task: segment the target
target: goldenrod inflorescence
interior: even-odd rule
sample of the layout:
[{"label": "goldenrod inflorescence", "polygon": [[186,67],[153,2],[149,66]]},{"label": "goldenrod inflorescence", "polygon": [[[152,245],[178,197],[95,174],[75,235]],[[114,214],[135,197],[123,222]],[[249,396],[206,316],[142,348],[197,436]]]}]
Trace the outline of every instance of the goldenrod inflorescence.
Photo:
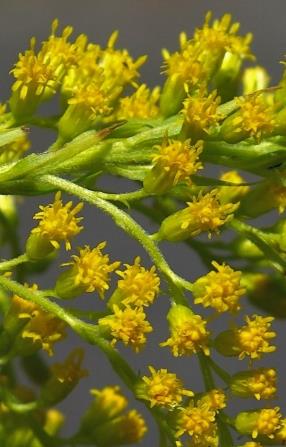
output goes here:
[{"label": "goldenrod inflorescence", "polygon": [[[263,67],[253,65],[255,58],[251,51],[252,33],[240,35],[238,23],[228,14],[213,20],[211,13],[207,13],[203,25],[191,35],[180,33],[178,51],[162,50],[164,85],[151,87],[140,81],[140,69],[147,59],[145,55],[134,58],[127,49],[118,48],[118,31],[112,32],[105,46],[90,42],[85,33],[73,38],[73,28],[67,25],[61,32],[58,19],[53,20],[50,34],[41,44],[33,37],[27,50],[20,54],[10,72],[14,80],[8,101],[0,105],[0,241],[4,256],[11,252],[11,258],[0,261],[0,445],[11,447],[62,447],[70,445],[123,446],[140,443],[148,427],[140,411],[144,407],[154,418],[161,439],[145,442],[162,447],[258,447],[284,444],[286,440],[286,418],[275,400],[283,386],[279,382],[279,364],[273,355],[271,365],[266,356],[278,350],[276,318],[285,318],[286,222],[282,215],[286,208],[285,164],[286,148],[286,69],[277,88],[269,88],[270,76]],[[137,399],[138,408],[128,409],[128,399],[118,385],[91,386],[91,401],[80,417],[74,433],[68,437],[60,434],[65,415],[52,407],[62,403],[89,373],[91,382],[104,365],[95,358],[87,371],[83,347],[74,347],[50,365],[47,357],[53,355],[59,342],[70,336],[69,328],[86,343],[101,350],[128,393]],[[91,242],[86,239],[86,218],[81,217],[83,202],[102,211],[150,257],[150,263],[139,250],[130,255],[125,240],[120,241],[120,253],[113,256],[114,243],[100,233],[110,231],[109,227],[100,229],[97,214],[93,212]],[[30,231],[24,245],[18,238],[20,196],[35,196],[40,205],[33,218],[38,223]],[[31,145],[28,132],[35,127],[51,129],[57,136],[46,152],[26,154]],[[43,103],[57,98],[59,106],[55,116],[42,115]],[[204,387],[191,385],[195,370],[192,361],[199,363]],[[145,356],[154,352],[145,366],[132,359],[145,348]],[[237,368],[230,374],[225,357],[232,357]],[[196,274],[198,257],[205,267],[204,273]],[[111,176],[129,181],[115,187]],[[152,235],[144,229],[147,218],[152,222]],[[31,383],[32,387],[20,385],[24,374]],[[183,244],[198,256],[193,258],[182,249]],[[107,174],[109,183],[104,191],[101,181]],[[268,220],[250,220],[269,213]],[[179,268],[185,277],[175,272],[176,260]],[[51,276],[40,276],[50,268]],[[49,194],[48,201],[37,198]]]}]

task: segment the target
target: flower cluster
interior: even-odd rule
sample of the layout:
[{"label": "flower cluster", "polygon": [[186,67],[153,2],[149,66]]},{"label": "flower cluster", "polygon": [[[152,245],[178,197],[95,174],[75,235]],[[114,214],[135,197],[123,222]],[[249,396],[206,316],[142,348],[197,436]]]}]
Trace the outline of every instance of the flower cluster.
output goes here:
[{"label": "flower cluster", "polygon": [[[104,46],[91,42],[84,33],[73,39],[73,27],[67,26],[60,32],[58,19],[53,21],[50,34],[41,44],[32,38],[28,49],[20,54],[10,73],[14,79],[9,100],[0,104],[0,245],[4,256],[11,252],[11,259],[0,260],[0,443],[13,447],[36,447],[68,445],[124,446],[140,442],[147,431],[147,424],[137,409],[127,409],[128,401],[117,385],[91,389],[92,400],[80,418],[77,431],[69,438],[63,438],[59,431],[64,422],[63,415],[51,407],[62,403],[88,374],[96,375],[102,365],[96,361],[94,370],[86,371],[83,347],[72,348],[70,352],[50,365],[57,343],[70,336],[69,328],[84,341],[100,350],[128,390],[154,418],[160,433],[160,446],[195,447],[234,447],[233,432],[243,447],[286,444],[286,419],[274,400],[279,392],[279,365],[261,363],[277,350],[275,317],[285,318],[286,222],[281,215],[286,209],[285,159],[286,153],[286,70],[277,88],[269,88],[270,77],[263,67],[251,66],[244,69],[244,60],[255,61],[250,48],[252,34],[239,35],[239,26],[228,13],[215,20],[208,12],[203,25],[190,36],[181,32],[178,51],[163,50],[163,87],[140,84],[140,70],[147,56],[133,58],[127,49],[117,48],[118,32],[113,32]],[[81,216],[83,203],[105,213],[124,232],[138,243],[150,258],[149,266],[140,251],[130,257],[125,241],[120,239],[120,252],[113,259],[112,246],[105,236],[95,241],[100,233],[98,216],[93,214],[92,241],[86,239],[85,219]],[[24,245],[17,237],[24,196],[41,196],[56,193],[51,202],[42,201]],[[31,145],[28,133],[36,127],[55,130],[56,139],[46,152],[26,154]],[[193,364],[185,378],[178,369],[188,361],[198,363],[205,388],[191,386]],[[146,345],[154,349],[155,360],[135,370],[132,366]],[[253,400],[251,408],[236,412],[232,401],[234,397]],[[58,109],[53,116],[42,115],[43,103],[57,98]],[[229,374],[223,357],[232,357],[237,364],[236,373]],[[263,227],[251,218],[262,217],[274,208],[280,213],[271,214]],[[198,259],[205,265],[206,271],[195,277]],[[31,388],[19,383],[24,373],[32,384]],[[173,360],[174,368],[164,365],[164,356]],[[248,315],[247,299],[257,308]],[[194,263],[184,250],[183,245],[195,255]],[[178,259],[181,274],[173,270]],[[109,179],[117,176],[118,187]],[[37,274],[41,280],[30,286]],[[76,199],[66,201],[64,193]],[[127,351],[130,365],[124,357]],[[141,213],[146,219],[139,222]],[[61,271],[55,275],[57,265]]]}]

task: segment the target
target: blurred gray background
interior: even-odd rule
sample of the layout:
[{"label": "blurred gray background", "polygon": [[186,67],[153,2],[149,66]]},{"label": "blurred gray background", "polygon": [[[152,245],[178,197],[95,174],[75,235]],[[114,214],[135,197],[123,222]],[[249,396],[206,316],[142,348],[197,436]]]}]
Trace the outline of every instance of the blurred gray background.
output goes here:
[{"label": "blurred gray background", "polygon": [[[86,33],[91,41],[104,44],[114,28],[120,31],[119,46],[126,46],[134,57],[147,53],[150,57],[142,71],[142,80],[152,86],[163,81],[160,74],[161,48],[165,47],[173,51],[177,48],[179,31],[185,30],[190,35],[196,26],[201,25],[208,10],[213,10],[214,16],[219,17],[226,12],[232,13],[234,20],[241,21],[241,33],[252,31],[254,35],[253,51],[257,56],[257,62],[267,67],[272,77],[273,85],[279,79],[282,69],[279,63],[286,52],[286,0],[176,0],[0,0],[0,102],[8,99],[11,80],[9,72],[19,53],[27,48],[30,37],[35,35],[40,42],[49,34],[51,21],[58,16],[61,26],[72,24],[75,29],[75,34]],[[158,342],[165,340],[168,334],[165,318],[169,305],[166,297],[160,297],[148,314],[155,328],[143,353],[135,356],[127,349],[119,349],[137,371],[147,374],[147,364],[166,368],[177,373],[193,391],[201,391],[203,387],[196,359],[180,358],[175,360],[166,348],[158,350]],[[85,206],[85,228],[74,245],[89,244],[93,246],[104,239],[108,241],[108,250],[112,259],[130,263],[136,255],[141,255],[147,265],[151,265],[140,246],[117,229],[111,220],[95,209]],[[60,406],[68,416],[63,434],[71,434],[77,425],[83,410],[90,400],[89,389],[120,382],[99,350],[86,346],[85,367],[89,370],[90,376],[81,382],[76,391]],[[197,256],[182,244],[163,244],[163,250],[174,269],[183,276],[192,280],[205,272]],[[276,323],[280,340],[278,353],[267,357],[257,364],[280,367],[280,396],[279,403],[285,413],[285,388],[286,366],[282,355],[286,348],[282,344],[285,326],[283,321]],[[33,225],[32,216],[40,203],[48,203],[50,198],[28,198],[20,203],[21,215],[21,232],[23,241]],[[45,150],[54,137],[50,132],[31,130],[35,151]],[[55,359],[62,359],[73,346],[82,346],[80,339],[71,334],[70,338],[56,347]],[[90,294],[73,302],[72,305],[95,310],[102,309],[103,305],[96,296]],[[103,188],[116,191],[135,188],[121,180],[109,178],[100,183]],[[155,425],[150,420],[149,431],[141,445],[145,447],[155,447],[159,444]],[[242,401],[238,399],[232,399],[229,413],[234,414],[242,408],[257,408],[257,402]],[[44,287],[52,287],[60,262],[56,262],[39,283]],[[248,364],[218,357],[218,361],[231,371],[246,368]],[[131,400],[131,404],[144,414],[149,422],[149,417],[142,405]],[[216,326],[228,328],[228,317],[222,316]],[[146,220],[142,220],[142,224],[153,232],[152,225]],[[64,253],[62,259],[68,259]]]}]

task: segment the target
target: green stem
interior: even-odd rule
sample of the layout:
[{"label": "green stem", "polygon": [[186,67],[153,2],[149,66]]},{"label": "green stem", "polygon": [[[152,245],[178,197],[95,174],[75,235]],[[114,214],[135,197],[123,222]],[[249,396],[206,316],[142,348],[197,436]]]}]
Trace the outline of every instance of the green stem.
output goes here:
[{"label": "green stem", "polygon": [[125,193],[119,194],[112,193],[98,192],[96,191],[97,196],[102,199],[106,200],[115,201],[119,201],[125,203],[130,201],[137,200],[151,196],[147,193],[146,193],[144,189],[142,189],[132,192]]},{"label": "green stem", "polygon": [[7,261],[0,262],[0,271],[7,271],[19,265],[29,261],[29,260],[26,254],[24,254],[17,257]]},{"label": "green stem", "polygon": [[94,205],[103,210],[107,214],[111,215],[116,224],[132,237],[139,241],[150,256],[159,270],[166,276],[167,280],[173,282],[177,287],[186,289],[190,291],[192,290],[192,284],[175,273],[172,270],[166,261],[158,247],[155,243],[140,225],[126,213],[118,208],[114,205],[98,197],[97,193],[77,185],[69,181],[50,175],[46,175],[40,178],[44,183],[53,185],[62,190],[75,195],[85,201]]},{"label": "green stem", "polygon": [[215,388],[215,384],[209,366],[208,361],[208,357],[202,352],[198,352],[197,355],[199,361],[201,373],[202,373],[203,378],[206,391],[209,391]]},{"label": "green stem", "polygon": [[228,385],[229,385],[231,379],[231,375],[228,373],[218,365],[217,364],[210,356],[208,359],[208,363],[209,365],[218,376]]}]

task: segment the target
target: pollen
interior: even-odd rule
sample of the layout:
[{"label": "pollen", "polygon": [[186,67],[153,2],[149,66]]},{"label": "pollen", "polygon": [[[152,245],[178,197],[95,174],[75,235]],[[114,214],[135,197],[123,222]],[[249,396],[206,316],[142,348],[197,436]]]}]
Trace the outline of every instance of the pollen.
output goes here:
[{"label": "pollen", "polygon": [[123,299],[122,300],[123,304],[138,307],[147,306],[151,305],[159,292],[160,286],[160,279],[156,272],[155,266],[152,266],[150,270],[145,269],[144,267],[140,265],[140,257],[136,257],[133,265],[125,264],[126,269],[123,271],[117,271],[117,274],[122,278],[118,282],[118,288],[122,294]]},{"label": "pollen", "polygon": [[128,306],[122,310],[118,306],[114,305],[113,308],[113,314],[103,318],[99,319],[98,323],[101,327],[109,329],[113,338],[112,342],[113,346],[117,341],[122,341],[126,346],[130,346],[135,352],[139,352],[146,344],[146,334],[151,332],[153,330],[151,325],[146,319],[146,315],[141,307],[135,309]]},{"label": "pollen", "polygon": [[118,416],[122,412],[124,411],[128,404],[127,398],[121,393],[119,386],[107,386],[100,390],[96,389],[92,389],[90,392],[95,398],[95,405],[98,414],[102,415],[106,419],[112,419]]},{"label": "pollen", "polygon": [[106,246],[106,242],[102,242],[92,249],[89,246],[79,249],[79,255],[72,255],[73,261],[63,265],[71,265],[73,273],[75,286],[80,286],[87,292],[92,292],[97,291],[100,297],[103,298],[105,292],[109,289],[110,273],[120,266],[118,262],[109,263],[109,255],[101,253]]},{"label": "pollen", "polygon": [[183,385],[180,379],[173,373],[169,373],[167,369],[163,369],[155,370],[152,366],[148,366],[152,377],[145,376],[141,377],[144,383],[144,388],[145,394],[144,398],[150,401],[150,405],[151,407],[155,406],[170,407],[172,408],[178,406],[182,402],[183,396],[187,396],[191,397],[194,396],[194,393],[183,388]]},{"label": "pollen", "polygon": [[221,265],[214,261],[211,263],[216,269],[218,271],[212,271],[195,281],[193,289],[193,294],[195,298],[195,304],[201,304],[205,307],[213,307],[217,312],[234,311],[238,311],[240,308],[239,301],[241,296],[245,293],[245,289],[241,285],[241,271],[235,271],[229,266],[225,264]]},{"label": "pollen", "polygon": [[248,356],[252,359],[258,359],[265,353],[270,353],[275,351],[276,347],[270,344],[270,340],[276,336],[276,333],[270,329],[271,324],[274,319],[273,317],[264,317],[256,315],[251,316],[253,317],[246,317],[246,325],[237,330],[237,342],[240,352],[239,358],[242,359],[246,356]]},{"label": "pollen", "polygon": [[168,345],[175,357],[186,355],[190,355],[202,351],[207,355],[209,355],[209,349],[208,344],[209,332],[206,328],[207,321],[203,319],[200,315],[193,314],[189,309],[184,306],[178,305],[171,309],[168,315],[168,319],[170,324],[171,337],[159,345],[163,347]]},{"label": "pollen", "polygon": [[53,203],[46,206],[40,206],[40,211],[34,215],[34,219],[39,220],[38,226],[32,230],[32,233],[39,234],[44,238],[48,239],[55,248],[59,248],[59,241],[65,241],[66,248],[68,251],[71,247],[69,239],[77,235],[81,231],[83,227],[79,226],[79,222],[83,219],[75,216],[82,208],[83,204],[79,202],[72,210],[72,203],[71,201],[64,205],[61,199],[61,192],[57,192]]},{"label": "pollen", "polygon": [[202,163],[199,161],[199,157],[203,150],[203,142],[199,141],[192,145],[190,139],[185,141],[164,139],[163,144],[154,148],[158,150],[153,157],[152,161],[155,166],[165,171],[170,183],[174,186],[178,183],[190,177],[203,167]]},{"label": "pollen", "polygon": [[184,103],[184,107],[182,112],[186,123],[194,131],[199,134],[203,133],[201,132],[209,133],[211,127],[217,125],[222,118],[222,115],[218,111],[218,107],[220,103],[220,97],[218,97],[216,91],[214,91],[207,96],[202,95],[194,96],[188,96]]},{"label": "pollen", "polygon": [[260,141],[263,136],[268,135],[274,130],[275,122],[272,107],[265,103],[262,96],[258,94],[254,94],[243,97],[236,98],[237,103],[240,108],[236,116],[233,120],[234,132],[246,132],[248,136]]}]

